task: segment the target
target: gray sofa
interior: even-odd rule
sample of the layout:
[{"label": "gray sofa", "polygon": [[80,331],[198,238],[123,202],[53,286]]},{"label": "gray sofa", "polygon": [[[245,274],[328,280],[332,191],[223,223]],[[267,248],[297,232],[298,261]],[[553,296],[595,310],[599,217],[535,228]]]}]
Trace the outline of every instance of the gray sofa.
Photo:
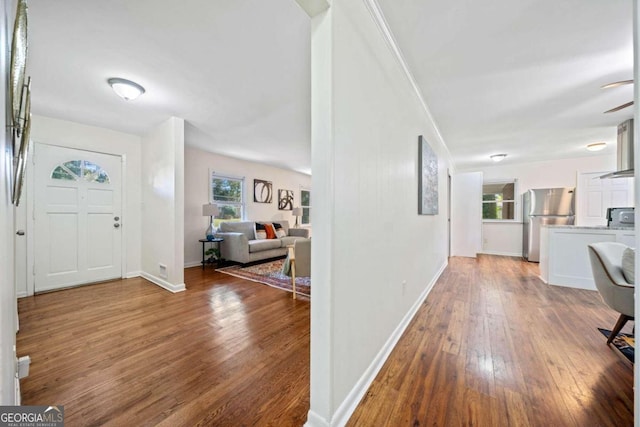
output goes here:
[{"label": "gray sofa", "polygon": [[305,239],[309,237],[309,230],[301,228],[289,228],[289,223],[285,220],[275,220],[273,221],[257,221],[265,223],[276,223],[280,224],[287,235],[281,238],[257,240],[255,237],[255,227],[256,221],[228,222],[222,222],[216,236],[225,239],[220,244],[221,259],[237,262],[244,264],[251,262],[287,255],[287,246],[292,244],[299,239]]}]

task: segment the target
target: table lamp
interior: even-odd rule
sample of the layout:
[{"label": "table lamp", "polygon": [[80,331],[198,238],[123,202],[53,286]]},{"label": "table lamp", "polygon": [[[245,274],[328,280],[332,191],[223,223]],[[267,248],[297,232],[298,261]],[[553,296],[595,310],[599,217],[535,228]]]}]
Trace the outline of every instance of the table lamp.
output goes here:
[{"label": "table lamp", "polygon": [[202,216],[210,216],[210,222],[209,226],[206,231],[206,239],[210,241],[214,239],[214,233],[213,220],[214,216],[218,215],[219,210],[216,204],[209,203],[202,206]]},{"label": "table lamp", "polygon": [[292,213],[296,218],[296,220],[294,228],[297,228],[299,224],[298,223],[298,218],[303,215],[303,211],[301,207],[295,207],[297,208],[293,208]]}]

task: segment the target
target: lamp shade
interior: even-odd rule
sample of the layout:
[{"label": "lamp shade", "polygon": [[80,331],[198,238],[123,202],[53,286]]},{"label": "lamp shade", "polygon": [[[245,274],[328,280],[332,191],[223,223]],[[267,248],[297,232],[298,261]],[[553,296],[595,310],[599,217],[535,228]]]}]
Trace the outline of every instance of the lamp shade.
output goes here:
[{"label": "lamp shade", "polygon": [[302,208],[300,207],[295,207],[294,209],[293,207],[292,214],[295,216],[302,216],[303,212]]},{"label": "lamp shade", "polygon": [[202,215],[205,216],[215,216],[219,214],[219,210],[217,206],[217,204],[204,204],[202,207]]}]

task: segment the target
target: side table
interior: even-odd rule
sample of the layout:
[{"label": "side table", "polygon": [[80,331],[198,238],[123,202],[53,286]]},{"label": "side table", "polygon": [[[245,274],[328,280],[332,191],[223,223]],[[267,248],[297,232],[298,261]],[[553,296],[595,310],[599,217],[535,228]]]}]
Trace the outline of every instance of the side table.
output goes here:
[{"label": "side table", "polygon": [[202,269],[204,270],[206,264],[205,253],[205,247],[206,243],[213,243],[217,244],[219,250],[219,244],[225,240],[222,238],[215,238],[211,240],[203,239],[199,239],[199,242],[203,243],[202,244]]}]

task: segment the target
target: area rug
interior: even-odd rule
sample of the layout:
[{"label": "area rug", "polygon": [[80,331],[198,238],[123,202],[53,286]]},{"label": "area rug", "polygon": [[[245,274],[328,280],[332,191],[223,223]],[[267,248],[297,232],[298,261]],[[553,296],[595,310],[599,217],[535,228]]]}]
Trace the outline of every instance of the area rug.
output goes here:
[{"label": "area rug", "polygon": [[[282,259],[244,267],[238,265],[216,269],[216,271],[260,283],[292,293],[291,278],[281,272],[284,260]],[[310,277],[296,277],[296,293],[310,298]]]},{"label": "area rug", "polygon": [[[635,342],[634,335],[627,334],[620,333],[613,339],[612,343],[627,359],[634,363],[634,350]],[[604,336],[608,338],[612,331],[606,329],[598,328],[598,329]]]}]

